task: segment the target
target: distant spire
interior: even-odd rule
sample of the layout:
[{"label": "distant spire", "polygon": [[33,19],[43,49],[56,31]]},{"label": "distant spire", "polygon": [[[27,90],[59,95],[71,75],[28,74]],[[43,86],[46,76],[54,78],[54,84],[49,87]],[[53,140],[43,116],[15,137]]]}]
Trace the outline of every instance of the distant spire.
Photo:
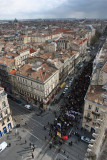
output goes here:
[{"label": "distant spire", "polygon": [[15,17],[14,22],[15,23],[19,22],[18,21]]}]

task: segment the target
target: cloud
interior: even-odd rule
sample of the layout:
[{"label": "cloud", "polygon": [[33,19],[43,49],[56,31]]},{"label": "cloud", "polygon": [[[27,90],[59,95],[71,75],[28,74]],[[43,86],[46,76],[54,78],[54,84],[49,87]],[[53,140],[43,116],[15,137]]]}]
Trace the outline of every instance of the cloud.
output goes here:
[{"label": "cloud", "polygon": [[0,19],[14,19],[15,17],[19,19],[26,18],[86,18],[106,18],[107,12],[106,10],[107,6],[106,0],[16,0],[0,0]]}]

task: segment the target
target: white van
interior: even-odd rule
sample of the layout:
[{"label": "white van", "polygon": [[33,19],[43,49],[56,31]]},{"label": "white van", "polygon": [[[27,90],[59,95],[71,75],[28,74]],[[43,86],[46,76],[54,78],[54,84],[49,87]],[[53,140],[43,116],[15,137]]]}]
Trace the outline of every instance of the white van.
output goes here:
[{"label": "white van", "polygon": [[29,110],[33,109],[32,108],[31,105],[27,104],[28,105],[23,106]]},{"label": "white van", "polygon": [[0,153],[7,147],[7,143],[5,141],[1,143],[0,146]]}]

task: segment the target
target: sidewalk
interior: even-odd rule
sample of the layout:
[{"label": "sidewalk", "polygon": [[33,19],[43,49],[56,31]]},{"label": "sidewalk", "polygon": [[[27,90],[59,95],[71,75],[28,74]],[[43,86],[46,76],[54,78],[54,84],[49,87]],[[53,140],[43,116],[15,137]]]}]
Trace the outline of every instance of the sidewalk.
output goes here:
[{"label": "sidewalk", "polygon": [[[18,160],[28,160],[32,159],[32,151],[34,155],[35,158],[37,156],[42,149],[37,139],[36,144],[35,143],[35,141],[31,141],[31,134],[28,134],[27,130],[20,127],[21,128],[15,128],[9,133],[3,136],[0,140],[0,145],[4,140],[7,144],[11,143],[11,146],[6,148],[2,153],[0,156],[2,158],[0,159],[11,160],[9,159],[13,160],[17,159]],[[36,148],[34,151],[34,153],[32,147],[30,147],[30,143],[35,145]]]}]

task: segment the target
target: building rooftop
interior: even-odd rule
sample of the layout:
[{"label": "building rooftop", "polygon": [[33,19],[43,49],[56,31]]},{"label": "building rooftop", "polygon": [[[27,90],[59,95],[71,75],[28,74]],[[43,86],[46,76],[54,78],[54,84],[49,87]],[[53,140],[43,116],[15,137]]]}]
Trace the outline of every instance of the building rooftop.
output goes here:
[{"label": "building rooftop", "polygon": [[19,71],[16,71],[16,74],[19,74],[33,79],[38,80],[42,82],[45,82],[53,73],[57,71],[58,70],[53,67],[45,63],[44,64],[40,64],[38,67],[37,69],[37,66],[34,70],[34,66],[31,64],[26,64],[22,67],[21,67]]},{"label": "building rooftop", "polygon": [[91,88],[88,90],[88,91],[85,99],[96,103],[99,104],[106,106],[107,106],[107,102],[106,104],[104,100],[104,95],[106,98],[107,94],[107,91],[101,88],[104,86],[100,85],[93,85],[89,87]]},{"label": "building rooftop", "polygon": [[107,73],[107,62],[106,62],[102,69],[103,72]]},{"label": "building rooftop", "polygon": [[0,91],[5,90],[1,87],[0,87]]},{"label": "building rooftop", "polygon": [[14,58],[13,58],[9,56],[10,57],[3,56],[5,57],[0,57],[0,63],[7,66],[14,62]]}]

